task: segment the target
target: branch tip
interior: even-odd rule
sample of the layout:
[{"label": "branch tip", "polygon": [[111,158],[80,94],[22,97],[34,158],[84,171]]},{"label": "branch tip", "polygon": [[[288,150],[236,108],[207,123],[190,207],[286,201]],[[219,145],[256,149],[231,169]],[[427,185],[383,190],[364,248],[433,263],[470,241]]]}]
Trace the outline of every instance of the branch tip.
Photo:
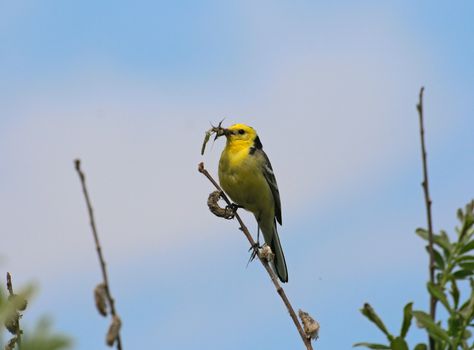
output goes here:
[{"label": "branch tip", "polygon": [[[427,155],[424,135],[425,135],[423,115],[423,99],[424,87],[420,87],[419,100],[417,107],[419,118],[419,127],[423,173],[423,178],[422,185],[424,193],[429,240],[429,268],[430,282],[435,284],[435,272],[433,240],[433,229],[431,208],[432,202],[429,192],[429,184],[427,160]],[[436,318],[436,307],[437,299],[432,293],[430,296],[430,316],[434,322]],[[435,343],[434,338],[430,336],[429,339],[430,350],[435,350]]]},{"label": "branch tip", "polygon": [[11,275],[8,271],[6,275],[7,283],[7,289],[11,297],[13,294],[14,296],[12,284]]}]

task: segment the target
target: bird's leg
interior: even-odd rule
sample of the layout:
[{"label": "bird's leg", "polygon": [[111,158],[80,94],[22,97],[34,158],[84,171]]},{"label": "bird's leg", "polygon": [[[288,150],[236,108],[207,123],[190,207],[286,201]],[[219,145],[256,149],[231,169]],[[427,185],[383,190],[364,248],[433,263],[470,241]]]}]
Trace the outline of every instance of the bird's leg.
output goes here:
[{"label": "bird's leg", "polygon": [[249,251],[253,251],[252,252],[247,265],[252,261],[253,261],[258,253],[258,251],[261,247],[259,241],[260,227],[257,223],[257,240],[249,249]]},{"label": "bird's leg", "polygon": [[260,227],[258,223],[257,228],[257,240],[256,244],[258,248],[262,248],[261,247],[259,243]]}]

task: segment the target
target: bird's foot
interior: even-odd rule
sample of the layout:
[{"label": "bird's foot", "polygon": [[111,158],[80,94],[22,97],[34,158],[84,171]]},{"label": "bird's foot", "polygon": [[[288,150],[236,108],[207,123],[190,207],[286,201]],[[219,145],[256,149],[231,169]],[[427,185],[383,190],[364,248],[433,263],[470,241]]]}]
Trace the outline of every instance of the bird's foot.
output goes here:
[{"label": "bird's foot", "polygon": [[229,217],[232,218],[234,217],[236,213],[239,208],[243,208],[244,207],[237,205],[239,204],[233,203],[231,204],[226,206],[225,209],[226,213],[229,212]]},{"label": "bird's foot", "polygon": [[256,242],[249,248],[249,252],[252,251],[248,262],[247,265],[247,267],[249,263],[254,260],[258,253],[261,248],[261,247],[259,243],[260,242]]}]

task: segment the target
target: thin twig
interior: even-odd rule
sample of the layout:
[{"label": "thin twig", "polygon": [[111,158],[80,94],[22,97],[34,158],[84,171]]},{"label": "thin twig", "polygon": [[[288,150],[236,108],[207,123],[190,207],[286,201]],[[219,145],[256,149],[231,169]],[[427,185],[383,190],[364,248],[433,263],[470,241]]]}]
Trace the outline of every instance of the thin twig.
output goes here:
[{"label": "thin twig", "polygon": [[[257,254],[258,259],[260,261],[270,277],[275,287],[277,292],[285,305],[307,349],[307,350],[311,350],[313,349],[310,338],[305,333],[290,302],[287,297],[283,289],[279,283],[276,275],[273,271],[268,262]],[[221,196],[228,205],[232,205],[232,204],[219,185],[212,177],[204,167],[204,164],[201,162],[198,167],[198,171],[208,178],[209,180],[216,188],[221,194]],[[251,247],[256,247],[256,244],[254,240],[249,231],[240,217],[236,211],[235,213],[235,217],[240,225],[240,229],[244,234],[250,243]]]},{"label": "thin twig", "polygon": [[[14,347],[15,343],[20,349],[21,345],[21,339],[22,331],[20,327],[20,322],[21,314],[18,313],[18,310],[15,310],[14,324],[15,336],[16,337],[11,340],[11,343]],[[8,271],[6,275],[7,283],[7,289],[9,293],[10,298],[12,299],[16,297],[16,295],[14,294],[12,282],[11,275]]]},{"label": "thin twig", "polygon": [[[90,220],[90,224],[92,231],[99,260],[102,273],[103,281],[105,292],[113,319],[118,317],[115,307],[115,301],[111,294],[106,267],[106,263],[103,256],[101,247],[95,223],[94,215],[93,210],[87,189],[85,179],[85,175],[81,169],[81,163],[80,159],[75,159],[75,168],[78,174],[81,181],[82,188],[86,203]],[[120,334],[121,333],[117,332],[116,341],[117,346],[117,350],[122,350],[121,339]]]},{"label": "thin twig", "polygon": [[[417,104],[417,108],[419,116],[421,149],[422,153],[423,173],[423,180],[422,185],[424,192],[429,238],[429,266],[430,282],[435,284],[435,265],[434,261],[433,238],[432,215],[431,211],[432,201],[430,197],[429,190],[427,158],[424,135],[425,134],[423,116],[423,97],[424,87],[421,87],[419,95],[419,103]],[[437,300],[431,293],[430,300],[430,314],[434,322],[435,321]],[[434,339],[430,336],[429,341],[431,350],[434,350]]]}]

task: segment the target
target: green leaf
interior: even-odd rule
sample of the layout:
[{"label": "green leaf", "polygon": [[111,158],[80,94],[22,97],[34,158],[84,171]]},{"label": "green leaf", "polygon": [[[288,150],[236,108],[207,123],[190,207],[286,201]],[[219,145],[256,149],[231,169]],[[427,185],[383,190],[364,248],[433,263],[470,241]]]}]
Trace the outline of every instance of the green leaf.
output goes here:
[{"label": "green leaf", "polygon": [[428,348],[426,344],[420,343],[416,345],[414,349],[415,350],[427,350]]},{"label": "green leaf", "polygon": [[411,302],[404,307],[403,318],[400,335],[404,339],[411,325],[412,317],[412,307],[413,303]]},{"label": "green leaf", "polygon": [[379,350],[389,350],[392,348],[390,347],[385,345],[373,343],[361,342],[353,345],[353,347],[362,347],[360,346],[366,347],[370,349]]},{"label": "green leaf", "polygon": [[409,350],[406,342],[403,338],[399,337],[396,337],[391,343],[391,349],[394,350]]},{"label": "green leaf", "polygon": [[450,256],[453,249],[453,245],[449,242],[449,237],[445,231],[441,231],[440,235],[433,234],[433,238],[434,242],[442,248],[447,258]]},{"label": "green leaf", "polygon": [[466,320],[470,321],[474,313],[474,291],[472,291],[471,294],[470,298],[460,307],[460,313],[462,317]]},{"label": "green leaf", "polygon": [[444,292],[440,286],[436,285],[435,286],[432,282],[428,282],[427,284],[427,288],[430,294],[432,295],[442,303],[449,312],[451,312],[451,308],[449,304],[448,300]]},{"label": "green leaf", "polygon": [[443,273],[441,272],[437,273],[435,276],[435,280],[439,282],[437,283],[441,283],[441,282],[443,279]]},{"label": "green leaf", "polygon": [[461,229],[457,229],[460,236],[459,241],[463,242],[470,239],[473,235],[472,227],[474,226],[474,211],[473,213],[474,205],[474,200],[470,202],[465,206],[465,211],[463,212],[460,208],[457,213],[458,218],[462,224]]},{"label": "green leaf", "polygon": [[464,219],[465,219],[464,222],[462,229],[462,231],[468,231],[474,224],[474,216],[471,214],[467,214]]},{"label": "green leaf", "polygon": [[[448,236],[444,233],[444,235],[438,235],[433,233],[433,241],[434,243],[442,248],[446,256],[450,256],[452,249],[452,245],[450,244]],[[422,228],[418,228],[417,230],[416,228],[416,234],[417,234],[421,237],[429,242],[429,234],[427,230]]]},{"label": "green leaf", "polygon": [[422,311],[413,311],[412,313],[421,327],[426,329],[429,334],[433,338],[441,341],[450,342],[449,334],[437,324],[433,321],[430,315]]},{"label": "green leaf", "polygon": [[461,315],[460,315],[456,313],[452,313],[448,320],[448,334],[451,336],[456,337],[462,328],[463,322]]},{"label": "green leaf", "polygon": [[459,290],[457,286],[456,280],[453,277],[451,280],[451,292],[450,292],[453,298],[454,303],[454,307],[456,310],[459,304],[459,300],[460,294]]},{"label": "green leaf", "polygon": [[[433,249],[433,253],[435,262],[437,267],[439,270],[443,270],[445,265],[444,259],[443,258],[441,254],[435,249]],[[429,247],[430,246],[425,246],[426,250],[430,255]]]},{"label": "green leaf", "polygon": [[459,232],[461,238],[460,239],[461,241],[465,241],[470,239],[472,235],[472,231],[471,233],[470,231],[474,223],[474,217],[470,214],[465,216],[467,217],[463,218],[465,219]]},{"label": "green leaf", "polygon": [[465,279],[465,278],[473,275],[474,273],[474,271],[470,270],[459,270],[455,272],[451,275],[456,279]]},{"label": "green leaf", "polygon": [[464,262],[459,264],[460,267],[465,270],[469,270],[474,271],[474,262]]},{"label": "green leaf", "polygon": [[445,266],[444,260],[441,254],[435,249],[433,249],[433,253],[435,262],[439,269],[439,270],[443,270]]},{"label": "green leaf", "polygon": [[418,235],[422,238],[427,241],[429,241],[429,234],[427,230],[423,228],[417,228],[415,232]]},{"label": "green leaf", "polygon": [[462,338],[466,340],[471,338],[472,334],[472,332],[467,329],[465,329],[463,334]]},{"label": "green leaf", "polygon": [[370,304],[366,303],[365,303],[363,307],[360,311],[365,316],[379,328],[387,337],[389,341],[393,341],[393,335],[390,334],[384,324]]},{"label": "green leaf", "polygon": [[457,263],[464,262],[474,262],[474,255],[462,255],[464,256],[457,257],[455,260]]},{"label": "green leaf", "polygon": [[471,213],[471,215],[474,211],[474,199],[472,200],[466,204],[465,209],[465,210],[467,214]]},{"label": "green leaf", "polygon": [[465,245],[461,248],[460,253],[461,255],[465,253],[474,249],[474,240],[469,241],[466,245]]},{"label": "green leaf", "polygon": [[449,237],[447,233],[445,232],[447,231],[441,230],[439,235],[442,240],[447,243],[450,244]]}]

